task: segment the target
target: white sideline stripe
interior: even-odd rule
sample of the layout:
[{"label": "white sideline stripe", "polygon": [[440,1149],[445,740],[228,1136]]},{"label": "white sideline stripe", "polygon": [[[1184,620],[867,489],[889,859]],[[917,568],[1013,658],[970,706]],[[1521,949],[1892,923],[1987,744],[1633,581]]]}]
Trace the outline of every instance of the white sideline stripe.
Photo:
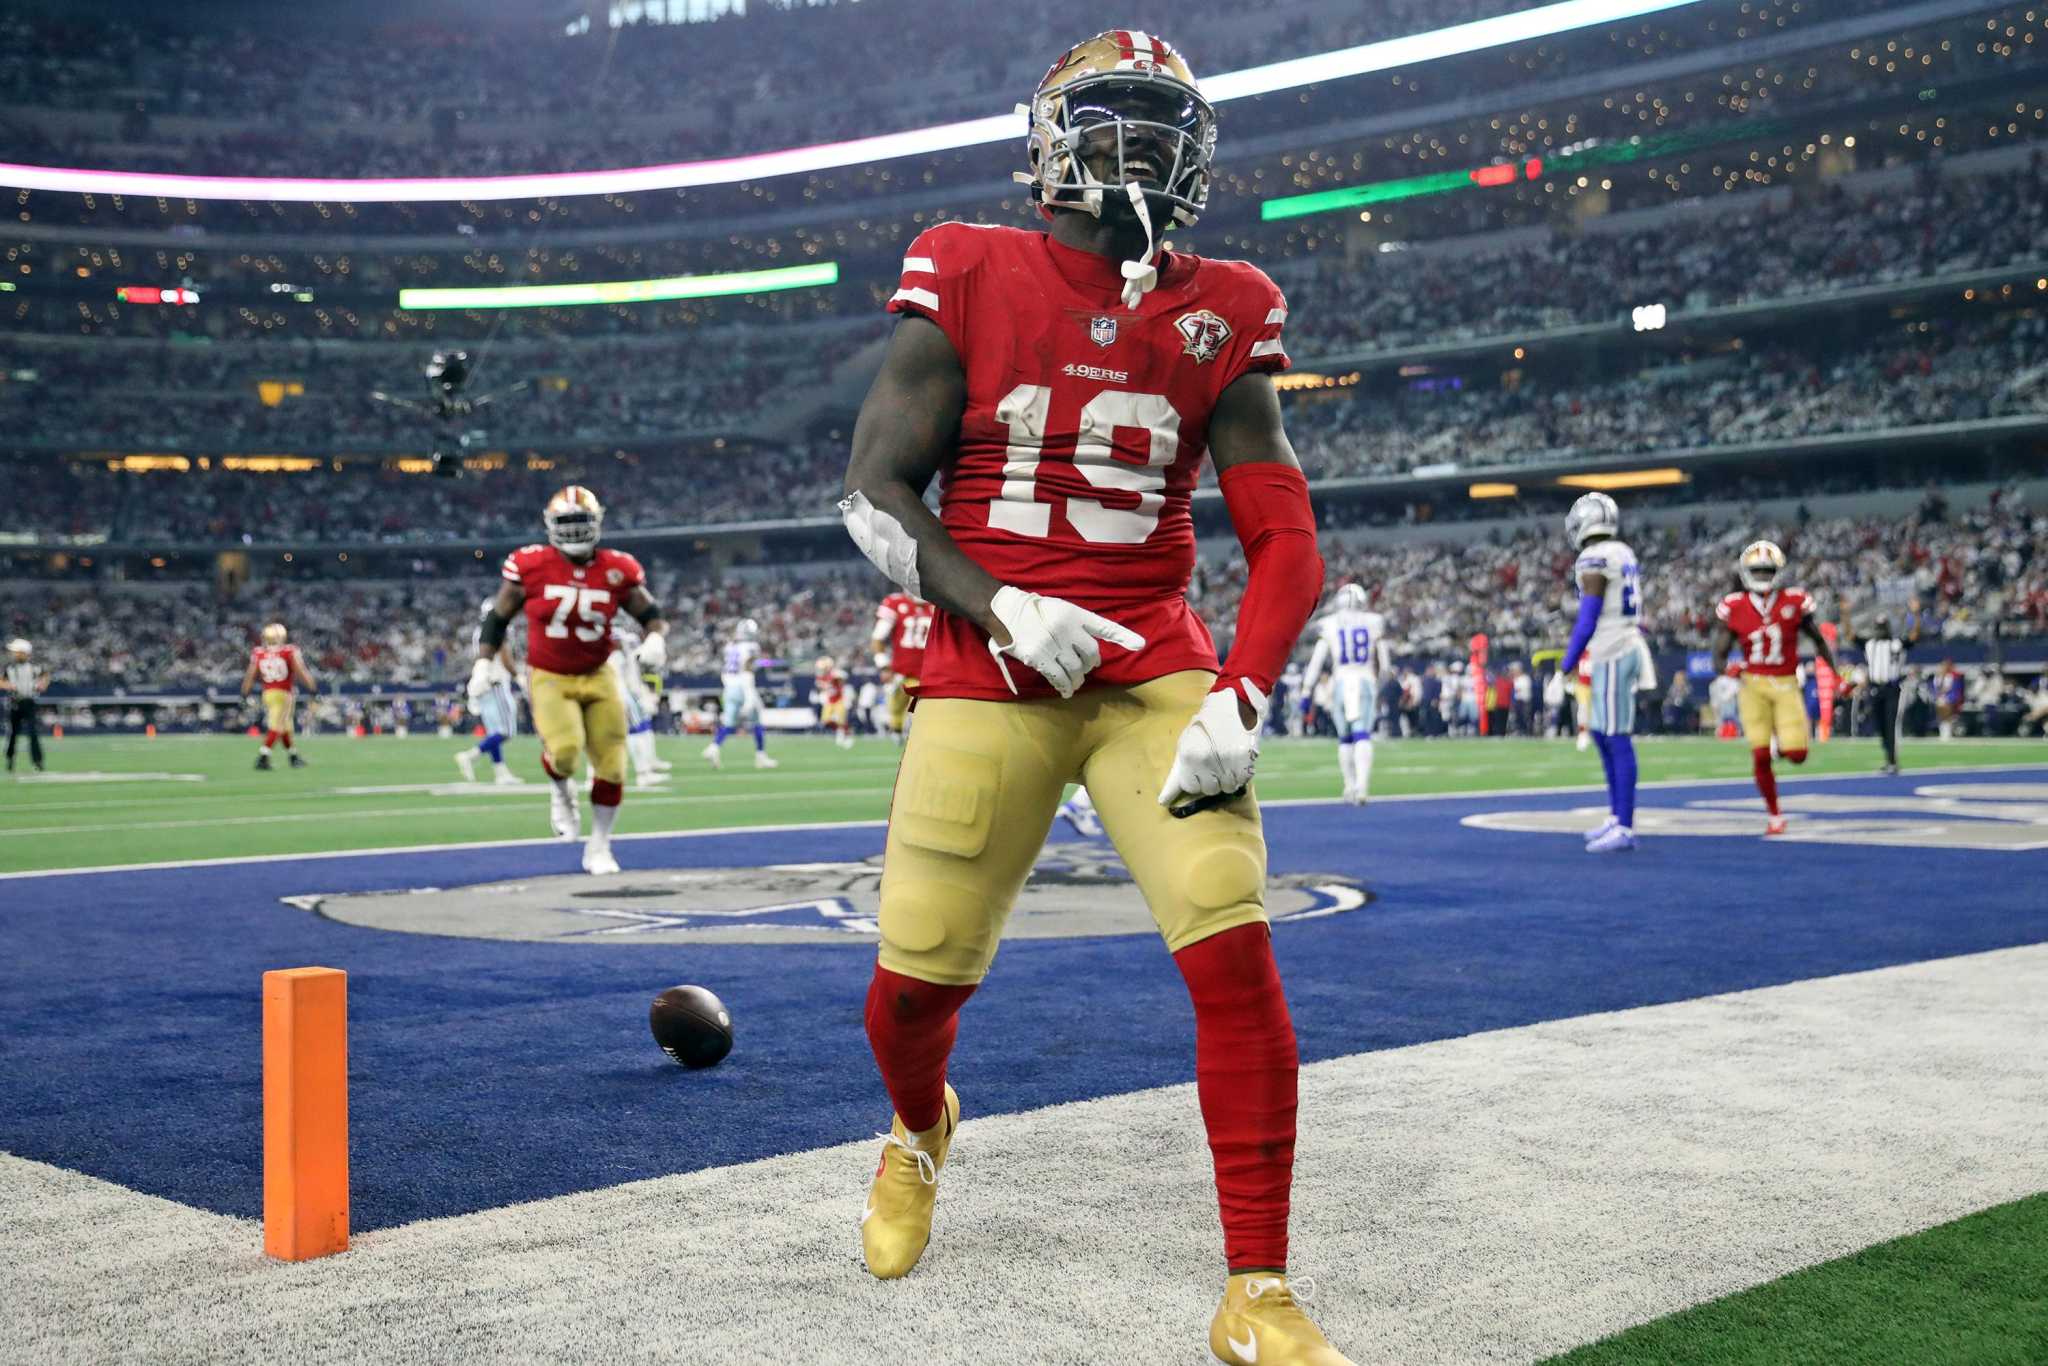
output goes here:
[{"label": "white sideline stripe", "polygon": [[935,262],[933,258],[916,256],[907,256],[903,258],[902,269],[903,273],[911,273],[936,274]]},{"label": "white sideline stripe", "polygon": [[[144,862],[76,868],[0,872],[0,881],[147,871],[517,847],[564,843],[547,836],[537,838],[376,847],[372,848]],[[614,834],[612,842],[886,827],[886,819],[723,826],[694,830]],[[1604,785],[1582,784],[1375,796],[1373,804],[1605,793]],[[2040,771],[2043,764],[2023,763],[1948,766],[1917,771],[1913,777],[1953,774]],[[1639,790],[1735,786],[1748,787],[1748,778],[1660,779],[1639,784]],[[1341,805],[1341,796],[1260,800],[1261,809]],[[1843,781],[1873,777],[1867,773],[1815,774],[1779,774],[1779,784]],[[784,794],[737,794],[722,801],[757,800]],[[117,828],[127,831],[138,827],[127,823]],[[229,824],[233,821],[208,821],[199,824]],[[387,810],[376,813],[387,816],[399,813]]]},{"label": "white sideline stripe", "polygon": [[[1527,1361],[2048,1186],[2048,1146],[2038,1141],[2048,1083],[2048,945],[2035,945],[1359,1054],[1304,1067],[1290,1264],[1314,1283],[1313,1312],[1337,1344],[1362,1360],[1424,1363]],[[372,1361],[402,1355],[435,1362],[645,1359],[652,1343],[702,1361],[851,1363],[897,1359],[907,1325],[922,1333],[921,1363],[1196,1360],[1220,1283],[1210,1167],[1191,1086],[1170,1087],[976,1120],[974,1077],[961,1075],[968,1119],[946,1170],[932,1249],[907,1281],[876,1283],[860,1268],[856,1230],[875,1146],[862,1142],[366,1233],[348,1255],[296,1266],[264,1262],[256,1223],[201,1212],[37,1162],[0,1155],[0,1337],[25,1360],[125,1358],[146,1341],[153,1361]]]},{"label": "white sideline stripe", "polygon": [[905,287],[899,289],[892,297],[892,301],[901,300],[919,304],[936,312],[940,307],[939,296],[933,291],[920,288]]}]

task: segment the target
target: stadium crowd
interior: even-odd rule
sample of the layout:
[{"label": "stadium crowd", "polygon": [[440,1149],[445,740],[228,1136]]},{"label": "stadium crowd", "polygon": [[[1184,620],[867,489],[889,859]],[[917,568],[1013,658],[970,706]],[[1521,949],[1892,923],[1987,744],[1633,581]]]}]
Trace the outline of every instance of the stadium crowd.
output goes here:
[{"label": "stadium crowd", "polygon": [[[0,592],[0,631],[30,636],[60,682],[90,685],[233,685],[264,621],[285,620],[321,675],[338,682],[451,688],[467,675],[475,614],[495,581],[481,564],[472,577],[429,576],[402,581],[293,581],[254,585],[233,598],[185,588],[17,584]],[[1880,519],[1796,519],[1784,525],[1705,521],[1629,531],[1646,568],[1643,625],[1657,650],[1702,648],[1712,642],[1715,601],[1735,586],[1733,565],[1743,544],[1764,534],[1776,537],[1791,559],[1790,579],[1815,593],[1823,617],[1867,629],[1877,612],[1916,604],[1929,642],[2048,635],[2048,516],[2007,491],[1987,510],[1951,515],[1934,493],[1909,525]],[[1548,518],[1518,522],[1487,537],[1374,544],[1336,535],[1325,544],[1329,585],[1362,582],[1388,618],[1399,656],[1416,664],[1462,660],[1471,635],[1485,631],[1502,661],[1561,645],[1572,621],[1571,551]],[[653,555],[642,556],[670,627],[671,673],[703,679],[715,673],[725,635],[742,616],[758,619],[767,654],[800,666],[820,653],[862,662],[880,581],[857,559],[809,570],[755,569],[684,575]],[[1189,597],[1203,617],[1227,634],[1245,584],[1241,555],[1211,552],[1200,560]]]}]

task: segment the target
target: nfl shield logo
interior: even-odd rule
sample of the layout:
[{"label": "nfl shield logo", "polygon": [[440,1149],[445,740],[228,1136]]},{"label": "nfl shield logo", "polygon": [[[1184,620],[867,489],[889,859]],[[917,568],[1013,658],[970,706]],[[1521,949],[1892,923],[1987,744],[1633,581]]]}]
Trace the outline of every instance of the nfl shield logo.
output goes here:
[{"label": "nfl shield logo", "polygon": [[1118,325],[1113,317],[1099,316],[1091,319],[1089,331],[1090,338],[1097,346],[1105,348],[1113,344],[1117,337]]}]

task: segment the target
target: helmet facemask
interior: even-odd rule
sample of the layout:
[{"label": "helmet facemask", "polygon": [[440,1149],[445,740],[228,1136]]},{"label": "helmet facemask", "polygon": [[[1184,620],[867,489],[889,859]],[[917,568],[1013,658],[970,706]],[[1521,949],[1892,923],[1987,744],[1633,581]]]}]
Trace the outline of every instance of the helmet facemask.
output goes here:
[{"label": "helmet facemask", "polygon": [[602,509],[582,506],[572,506],[561,509],[550,509],[544,517],[549,543],[572,559],[589,558],[601,538]]},{"label": "helmet facemask", "polygon": [[[1031,108],[1030,175],[1042,203],[1050,208],[1076,209],[1101,218],[1106,200],[1126,197],[1133,184],[1172,221],[1191,227],[1206,206],[1216,135],[1213,110],[1197,90],[1165,74],[1114,72],[1085,76],[1040,95]],[[1143,162],[1151,162],[1152,176],[1145,176]]]},{"label": "helmet facemask", "polygon": [[1746,549],[1739,563],[1739,577],[1745,588],[1752,593],[1767,594],[1774,590],[1785,564],[1783,553],[1767,543],[1760,543]]}]

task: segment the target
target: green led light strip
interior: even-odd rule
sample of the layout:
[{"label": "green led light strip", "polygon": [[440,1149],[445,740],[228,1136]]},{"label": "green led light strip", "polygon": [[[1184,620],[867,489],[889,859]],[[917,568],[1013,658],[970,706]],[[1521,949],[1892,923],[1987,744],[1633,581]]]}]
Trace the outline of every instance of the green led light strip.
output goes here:
[{"label": "green led light strip", "polygon": [[[1775,137],[1793,127],[1789,118],[1716,124],[1696,130],[1589,145],[1571,152],[1547,153],[1540,159],[1557,172],[1681,153],[1734,140]],[[1479,168],[1378,182],[1267,200],[1260,205],[1261,221],[1279,220],[1479,187],[1472,178]],[[1524,183],[1530,158],[1515,164],[1518,172],[1509,183]]]},{"label": "green led light strip", "polygon": [[397,306],[413,311],[581,306],[638,303],[771,292],[836,284],[840,277],[836,261],[747,272],[568,285],[401,289]]}]

